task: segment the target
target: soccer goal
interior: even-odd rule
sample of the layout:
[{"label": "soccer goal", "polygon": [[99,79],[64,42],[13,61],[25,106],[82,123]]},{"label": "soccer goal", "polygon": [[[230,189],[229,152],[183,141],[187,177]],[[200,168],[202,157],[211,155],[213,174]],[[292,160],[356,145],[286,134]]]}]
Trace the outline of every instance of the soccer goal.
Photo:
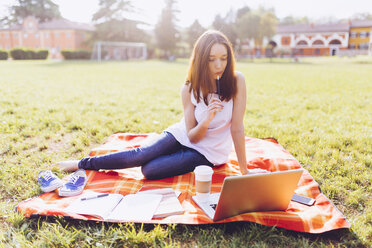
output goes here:
[{"label": "soccer goal", "polygon": [[140,59],[147,59],[147,47],[145,43],[127,42],[119,42],[97,41],[94,45],[91,57],[91,60],[95,60],[99,61],[106,60],[119,60]]}]

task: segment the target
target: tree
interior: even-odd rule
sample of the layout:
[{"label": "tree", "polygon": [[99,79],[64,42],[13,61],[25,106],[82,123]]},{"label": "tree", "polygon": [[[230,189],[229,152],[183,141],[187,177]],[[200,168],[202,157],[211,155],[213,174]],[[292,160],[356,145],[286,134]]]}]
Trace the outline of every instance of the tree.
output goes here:
[{"label": "tree", "polygon": [[164,51],[166,56],[169,57],[176,47],[176,44],[178,40],[179,34],[176,28],[176,23],[175,25],[176,20],[175,13],[177,12],[174,7],[176,0],[166,0],[166,5],[161,14],[160,19],[155,28],[155,33],[158,47]]},{"label": "tree", "polygon": [[195,20],[191,26],[187,29],[187,42],[189,45],[192,49],[195,42],[201,34],[205,32],[206,29],[197,21],[199,20]]},{"label": "tree", "polygon": [[270,62],[272,61],[272,57],[276,56],[275,55],[274,53],[274,49],[275,49],[277,45],[274,41],[270,41],[265,50],[265,56],[270,58]]},{"label": "tree", "polygon": [[241,16],[238,20],[237,18],[236,26],[239,36],[240,39],[243,40],[250,39],[254,39],[255,41],[259,39],[260,17],[257,12],[248,12]]},{"label": "tree", "polygon": [[262,38],[266,36],[269,40],[270,39],[276,34],[276,28],[278,21],[276,17],[273,12],[269,11],[270,12],[266,12],[261,16],[260,21],[260,34]]},{"label": "tree", "polygon": [[144,41],[148,38],[145,32],[137,27],[141,22],[125,18],[125,15],[133,11],[133,7],[130,1],[120,0],[99,0],[99,8],[97,12],[92,16],[92,21],[96,22],[96,30],[91,38],[91,42],[96,40],[115,41],[122,41],[135,42]]},{"label": "tree", "polygon": [[113,20],[121,20],[125,19],[125,15],[133,10],[133,5],[132,7],[131,1],[119,0],[99,0],[99,10],[93,15],[92,20],[98,23],[105,23],[109,22]]},{"label": "tree", "polygon": [[305,15],[305,17],[296,18],[292,16],[287,16],[283,18],[279,21],[279,24],[284,25],[301,24],[306,24],[310,23],[309,19]]},{"label": "tree", "polygon": [[212,25],[215,29],[220,31],[225,34],[230,41],[233,47],[235,47],[238,36],[236,31],[234,23],[229,20],[231,16],[231,13],[228,13],[225,18],[223,18],[219,15],[216,16],[212,24]]},{"label": "tree", "polygon": [[352,14],[352,19],[363,20],[372,20],[372,14],[367,12],[363,12],[361,13],[357,13],[353,15]]},{"label": "tree", "polygon": [[37,18],[40,22],[44,22],[56,18],[61,18],[61,14],[58,6],[51,0],[17,0],[15,5],[14,5],[9,8],[9,17],[2,18],[1,22],[7,25],[14,24],[21,24],[24,18],[28,16],[33,16]]},{"label": "tree", "polygon": [[247,13],[251,11],[249,7],[247,6],[245,6],[237,10],[236,19],[237,20],[239,19]]},{"label": "tree", "polygon": [[[273,12],[269,11],[264,13],[261,17],[260,22],[260,34],[261,38],[266,37],[270,40],[275,34],[276,32],[276,28],[278,21],[276,17]],[[270,62],[272,60],[271,59],[274,55],[274,50],[277,45],[274,41],[270,41],[265,50],[265,55],[270,58]]]},{"label": "tree", "polygon": [[266,10],[262,8],[256,11],[250,11],[239,17],[236,22],[236,28],[238,32],[240,40],[254,39],[256,45],[261,45],[264,37],[270,38],[276,33],[277,19],[272,10]]},{"label": "tree", "polygon": [[105,41],[117,41],[138,42],[142,42],[147,41],[148,37],[145,32],[137,27],[139,22],[137,21],[127,19],[117,20],[114,19],[109,21],[98,24],[95,25],[96,29],[92,37],[92,41],[102,40]]}]

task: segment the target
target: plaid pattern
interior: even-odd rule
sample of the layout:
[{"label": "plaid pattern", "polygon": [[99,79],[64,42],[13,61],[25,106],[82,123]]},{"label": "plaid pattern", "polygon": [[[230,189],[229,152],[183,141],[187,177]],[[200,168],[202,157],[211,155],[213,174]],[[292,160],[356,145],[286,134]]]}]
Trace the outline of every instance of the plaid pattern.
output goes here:
[{"label": "plaid pattern", "polygon": [[[248,221],[270,226],[276,226],[297,231],[311,233],[320,233],[341,228],[349,228],[350,226],[340,211],[321,193],[318,185],[309,173],[305,170],[299,182],[298,187],[294,192],[317,199],[315,205],[310,207],[291,201],[286,211],[257,212],[242,214],[219,221],[217,223],[241,221]],[[125,195],[131,193],[135,193],[143,186],[154,188],[171,188],[182,192],[179,199],[185,211],[184,215],[176,215],[152,220],[146,223],[206,224],[213,223],[193,201],[191,197],[195,194],[194,174],[190,172],[184,175],[153,181],[144,179],[139,167],[129,169],[105,171],[87,171],[88,182],[85,190],[90,190],[98,192],[119,193]],[[262,168],[271,171],[285,170],[301,168],[299,162],[274,139],[259,139],[247,137],[245,141],[248,165],[249,168]],[[80,196],[60,198],[56,192],[50,192],[18,203],[17,209],[27,217],[35,215],[52,215],[65,216],[85,220],[99,220],[92,217],[68,213],[64,210],[69,204]],[[158,134],[137,134],[121,133],[111,135],[104,144],[92,150],[90,156],[98,155],[127,149],[140,146]],[[230,162],[214,168],[214,172],[212,180],[212,193],[220,192],[225,176],[240,175],[240,173],[234,149],[230,155]]]}]

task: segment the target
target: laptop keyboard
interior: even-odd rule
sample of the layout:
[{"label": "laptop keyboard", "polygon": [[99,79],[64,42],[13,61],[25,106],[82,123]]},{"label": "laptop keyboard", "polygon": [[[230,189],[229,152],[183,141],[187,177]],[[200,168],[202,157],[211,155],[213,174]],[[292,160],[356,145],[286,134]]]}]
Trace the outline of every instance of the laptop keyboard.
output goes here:
[{"label": "laptop keyboard", "polygon": [[211,207],[215,210],[217,205],[218,204],[210,204]]}]

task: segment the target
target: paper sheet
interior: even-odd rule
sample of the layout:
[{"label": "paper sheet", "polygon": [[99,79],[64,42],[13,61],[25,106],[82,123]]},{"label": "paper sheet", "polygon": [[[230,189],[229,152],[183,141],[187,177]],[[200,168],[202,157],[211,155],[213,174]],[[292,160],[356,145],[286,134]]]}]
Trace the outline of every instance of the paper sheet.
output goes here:
[{"label": "paper sheet", "polygon": [[162,198],[162,195],[150,194],[130,194],[125,196],[107,218],[108,220],[113,221],[148,221],[152,219],[155,212]]},{"label": "paper sheet", "polygon": [[106,219],[110,213],[117,205],[123,197],[121,194],[110,194],[107,196],[101,198],[97,198],[84,201],[81,200],[81,198],[95,196],[101,193],[95,193],[89,192],[84,194],[76,200],[66,208],[66,212],[70,212],[84,215],[88,215],[95,216],[101,219]]}]

